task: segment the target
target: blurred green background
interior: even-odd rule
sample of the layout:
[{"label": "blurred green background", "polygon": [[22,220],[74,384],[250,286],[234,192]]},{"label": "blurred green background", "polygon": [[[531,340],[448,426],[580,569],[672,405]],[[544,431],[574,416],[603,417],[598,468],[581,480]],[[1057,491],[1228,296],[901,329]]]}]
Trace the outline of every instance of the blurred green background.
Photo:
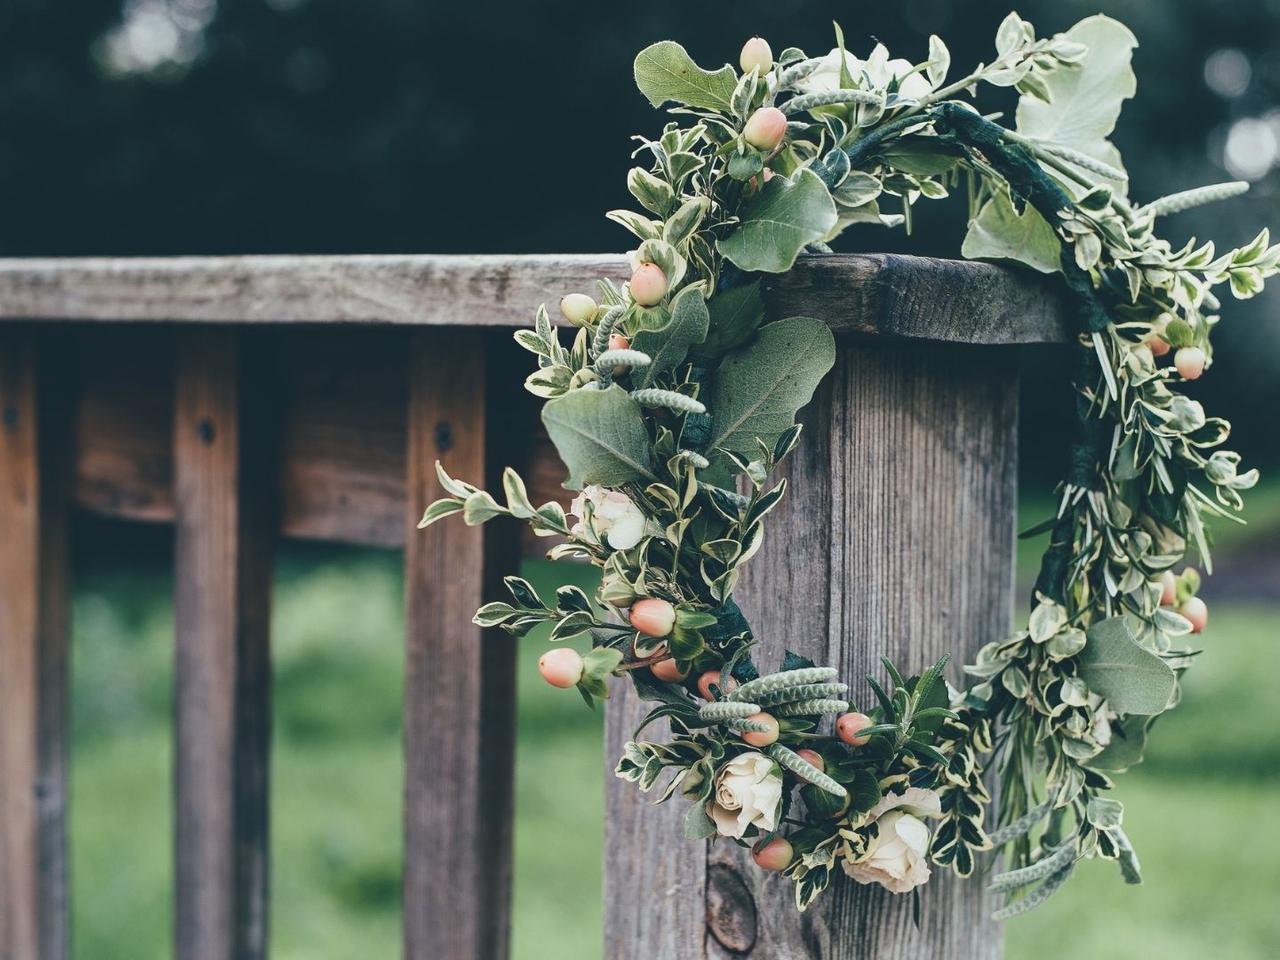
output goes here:
[{"label": "blurred green background", "polygon": [[[1275,909],[1280,833],[1272,828],[1280,785],[1280,673],[1257,668],[1274,654],[1280,608],[1280,483],[1255,492],[1250,527],[1219,536],[1219,576],[1207,582],[1212,619],[1180,707],[1161,721],[1147,760],[1120,784],[1128,827],[1145,866],[1146,884],[1125,887],[1112,864],[1087,863],[1065,891],[1040,910],[1007,924],[1009,960],[1034,960],[1049,942],[1060,960],[1155,956],[1176,960],[1274,958],[1280,939],[1280,916]],[[279,960],[398,956],[401,776],[402,588],[397,554],[293,545],[279,561],[273,620],[275,655],[272,854],[272,950]],[[74,737],[72,783],[73,911],[75,955],[86,960],[157,960],[168,956],[171,912],[170,712],[172,624],[169,574],[164,563],[122,565],[106,560],[85,564],[78,577],[74,614]],[[573,693],[544,685],[534,664],[544,646],[535,634],[520,646],[514,942],[514,960],[586,960],[600,956],[603,771],[601,723]],[[534,561],[524,571],[539,588],[571,577],[588,587],[590,570]],[[1028,541],[1020,549],[1019,580],[1033,579],[1038,545]],[[1023,505],[1024,520],[1038,518],[1049,504],[1039,496]]]},{"label": "blurred green background", "polygon": [[[424,0],[4,0],[0,19],[0,256],[377,252],[567,252],[623,249],[629,239],[601,213],[627,203],[628,136],[662,124],[630,85],[630,60],[645,43],[673,36],[706,65],[730,60],[752,33],[822,53],[838,18],[855,53],[882,39],[897,56],[922,59],[930,32],[945,37],[958,71],[991,56],[992,36],[1010,1],[653,0],[621,6],[571,0],[532,5]],[[1028,960],[1050,943],[1059,957],[1265,958],[1280,955],[1279,863],[1280,681],[1268,664],[1280,611],[1280,483],[1251,497],[1251,527],[1220,536],[1219,574],[1205,588],[1212,612],[1203,661],[1190,677],[1183,707],[1164,720],[1146,764],[1125,779],[1122,792],[1149,883],[1133,889],[1096,863],[1046,908],[1009,925],[1009,958]],[[287,544],[280,557],[275,600],[275,742],[273,777],[273,948],[280,958],[396,957],[400,852],[402,599],[397,556]],[[170,955],[172,625],[169,532],[87,522],[78,525],[74,634],[72,816],[74,953],[80,960],[149,960]],[[1169,221],[1174,241],[1195,233],[1235,245],[1280,216],[1280,3],[1275,0],[1027,0],[1015,6],[1046,35],[1102,9],[1136,32],[1139,91],[1116,132],[1139,199],[1236,176],[1254,183],[1249,196]],[[535,639],[521,648],[515,957],[570,960],[599,956],[602,766],[598,718],[537,680]],[[1223,371],[1195,385],[1210,412],[1231,417],[1245,461],[1279,472],[1280,289],[1231,308],[1216,338]],[[1039,520],[1065,457],[1057,438],[1070,410],[1061,351],[1028,351],[1021,436],[1027,521]],[[856,230],[842,247],[955,255],[963,225],[955,204],[921,207],[914,234]],[[1035,544],[1023,544],[1022,579],[1034,563]],[[988,90],[983,103],[1008,110],[1012,101]]]}]

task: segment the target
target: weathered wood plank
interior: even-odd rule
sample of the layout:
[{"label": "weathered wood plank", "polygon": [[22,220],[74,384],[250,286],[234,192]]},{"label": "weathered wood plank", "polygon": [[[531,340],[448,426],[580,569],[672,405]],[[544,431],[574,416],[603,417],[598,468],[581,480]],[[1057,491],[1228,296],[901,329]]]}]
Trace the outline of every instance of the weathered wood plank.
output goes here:
[{"label": "weathered wood plank", "polygon": [[[914,673],[947,652],[959,663],[985,641],[1004,635],[1011,621],[1015,493],[1016,362],[1012,351],[924,345],[890,347],[840,340],[837,365],[804,415],[805,435],[787,470],[791,483],[787,498],[770,519],[767,543],[748,568],[737,594],[762,643],[761,668],[777,667],[785,647],[839,667],[865,709],[871,693],[857,678],[880,673],[881,652]],[[655,818],[629,784],[610,786],[609,884],[618,905],[653,902],[652,888],[634,886],[638,872],[664,863],[670,889],[705,889],[706,937],[683,932],[675,944],[661,938],[661,926],[639,926],[625,956],[711,959],[800,957],[881,960],[993,960],[1001,955],[1000,938],[980,882],[961,883],[938,871],[923,892],[923,923],[918,931],[911,922],[911,900],[841,879],[805,914],[796,913],[789,883],[757,871],[740,849],[725,842],[714,845],[705,861],[690,844],[675,858],[672,845],[682,844],[678,827]],[[627,706],[611,706],[611,720],[629,719]],[[643,816],[648,827],[634,832],[630,819]]]},{"label": "weathered wood plank", "polygon": [[506,402],[512,375],[505,351],[480,331],[421,331],[412,336],[408,366],[408,431],[405,580],[406,604],[404,955],[407,960],[501,960],[508,952],[515,686],[513,641],[500,631],[481,632],[470,619],[486,595],[498,596],[501,575],[514,569],[518,559],[518,534],[497,520],[479,529],[443,522],[420,532],[415,527],[427,504],[441,495],[433,466],[438,459],[452,475],[498,487],[501,465],[521,466],[520,441],[528,426]]},{"label": "weathered wood plank", "polygon": [[[871,691],[856,679],[872,672],[882,679],[881,652],[914,673],[946,653],[952,657],[951,679],[959,680],[958,666],[984,642],[1004,636],[1011,627],[1016,496],[1016,357],[1011,351],[923,346],[871,349],[846,345],[806,424],[807,441],[790,467],[790,495],[770,526],[777,534],[743,579],[744,607],[766,645],[766,656],[779,657],[784,644],[841,669],[865,710]],[[1001,939],[981,882],[959,882],[940,870],[923,892],[923,921],[918,931],[912,923],[910,899],[845,881],[803,915],[796,915],[784,884],[762,882],[758,871],[741,871],[766,918],[754,956],[770,957],[804,943],[816,957],[862,956],[893,960],[926,956],[940,960],[988,960],[1001,955]],[[738,870],[744,865],[725,848],[715,857]],[[768,600],[780,595],[791,598],[785,608]],[[811,536],[816,520],[822,543]]]},{"label": "weathered wood plank", "polygon": [[9,960],[65,960],[69,953],[67,887],[65,750],[69,584],[67,534],[70,446],[67,384],[58,374],[60,358],[51,339],[26,328],[0,329],[0,955]]},{"label": "weathered wood plank", "polygon": [[[629,271],[624,257],[613,255],[495,256],[384,255],[380,256],[275,256],[151,259],[0,260],[0,318],[120,321],[290,323],[364,323],[516,327],[529,324],[537,306],[572,290],[592,291],[598,278],[625,279]],[[1043,277],[986,264],[877,254],[843,254],[803,258],[790,273],[774,280],[772,301],[780,313],[804,312],[830,323],[834,329],[879,335],[977,343],[1064,342],[1069,339],[1054,284]]]},{"label": "weathered wood plank", "polygon": [[[409,330],[309,328],[290,332],[272,374],[279,404],[279,529],[282,536],[397,548],[405,546],[405,444],[407,387],[404,359]],[[174,516],[172,426],[173,334],[159,335],[151,328],[113,325],[75,329],[85,359],[80,372],[82,391],[77,407],[75,503],[96,515],[148,522],[172,522]],[[534,449],[526,478],[534,500],[568,499],[560,485],[565,474],[547,436],[534,421]],[[536,400],[524,393],[508,399],[509,409],[536,414]],[[524,541],[527,553],[541,556],[549,542],[526,534]],[[519,353],[510,377],[522,381],[528,354]]]},{"label": "weathered wood plank", "polygon": [[180,338],[174,373],[173,451],[176,512],[175,589],[176,653],[176,872],[175,953],[180,960],[255,960],[266,956],[270,713],[269,601],[275,521],[270,404],[256,397],[271,370],[254,373],[264,354],[231,329],[190,330]]}]

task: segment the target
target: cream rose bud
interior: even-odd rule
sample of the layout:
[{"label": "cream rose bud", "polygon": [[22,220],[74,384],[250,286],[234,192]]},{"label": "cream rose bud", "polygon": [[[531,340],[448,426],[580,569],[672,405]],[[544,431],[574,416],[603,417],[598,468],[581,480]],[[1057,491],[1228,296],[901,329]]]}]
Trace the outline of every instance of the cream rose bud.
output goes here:
[{"label": "cream rose bud", "polygon": [[787,125],[786,115],[778,108],[770,106],[758,109],[751,115],[743,129],[743,137],[748,144],[763,151],[771,151],[779,145],[786,135]]},{"label": "cream rose bud", "polygon": [[647,307],[657,305],[666,295],[668,287],[667,277],[661,268],[655,263],[642,263],[637,266],[632,275],[629,286],[633,298],[637,304]]},{"label": "cream rose bud", "polygon": [[561,312],[567,321],[575,326],[582,326],[588,323],[595,316],[597,309],[597,303],[589,296],[578,293],[572,293],[561,298],[560,305]]},{"label": "cream rose bud", "polygon": [[720,835],[740,839],[752,826],[766,833],[776,829],[780,813],[783,781],[777,766],[771,759],[760,753],[752,751],[741,754],[723,765],[716,775],[713,796],[706,809]]},{"label": "cream rose bud", "polygon": [[587,485],[571,503],[569,512],[579,518],[570,531],[580,536],[589,533],[586,518],[587,504],[591,506],[591,526],[597,536],[604,538],[614,550],[627,550],[638,544],[645,534],[646,520],[642,510],[625,494],[599,485]]},{"label": "cream rose bud", "polygon": [[750,73],[754,68],[762,76],[773,67],[773,57],[771,48],[767,41],[759,37],[753,37],[744,44],[740,54],[740,65],[743,73]]},{"label": "cream rose bud", "polygon": [[843,861],[845,872],[856,881],[863,884],[877,883],[894,893],[905,893],[928,881],[930,873],[926,860],[930,839],[930,830],[924,822],[904,810],[894,810],[881,816],[876,821],[877,835],[871,842],[864,857],[857,862]]}]

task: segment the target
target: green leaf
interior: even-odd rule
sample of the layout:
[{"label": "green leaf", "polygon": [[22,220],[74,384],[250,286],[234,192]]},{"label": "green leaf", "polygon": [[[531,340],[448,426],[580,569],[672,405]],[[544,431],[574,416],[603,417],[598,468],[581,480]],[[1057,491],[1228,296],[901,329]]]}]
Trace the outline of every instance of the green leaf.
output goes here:
[{"label": "green leaf", "polygon": [[1117,155],[1106,139],[1114,128],[1124,100],[1133,97],[1136,91],[1136,79],[1131,66],[1132,52],[1138,41],[1124,25],[1102,14],[1081,21],[1064,34],[1067,39],[1084,45],[1089,49],[1077,68],[1056,70],[1041,76],[1050,98],[1049,103],[1030,95],[1021,97],[1017,108],[1016,129],[1024,135],[1070,147],[1115,166]]},{"label": "green leaf", "polygon": [[709,325],[709,314],[702,284],[698,283],[683,288],[671,302],[669,320],[660,328],[640,330],[632,337],[631,348],[650,355],[651,364],[639,372],[639,388],[649,387],[658,374],[671,370],[684,361],[691,347],[705,340]]},{"label": "green leaf", "polygon": [[638,54],[634,63],[634,75],[637,86],[653,107],[660,107],[664,102],[673,101],[692,107],[727,113],[731,112],[731,102],[737,81],[734,70],[727,64],[713,72],[700,68],[680,44],[670,40],[659,42],[647,47]]},{"label": "green leaf", "polygon": [[998,192],[986,201],[970,224],[962,246],[962,255],[970,259],[989,259],[1012,260],[1023,263],[1042,273],[1054,273],[1060,269],[1061,243],[1053,229],[1031,205],[1027,204],[1021,214],[1016,212],[1009,197],[1004,192]]},{"label": "green leaf", "polygon": [[610,675],[624,657],[621,651],[612,647],[595,647],[583,655],[584,675],[589,677],[602,679]]},{"label": "green leaf", "polygon": [[1122,617],[1116,616],[1099,622],[1088,630],[1086,646],[1077,657],[1078,673],[1092,691],[1104,697],[1112,708],[1120,713],[1149,716],[1161,713],[1167,706],[1175,685],[1175,674],[1164,660],[1139,645]]},{"label": "green leaf", "polygon": [[463,503],[455,499],[442,499],[434,502],[427,507],[422,518],[417,525],[421,529],[444,517],[454,514],[463,510]]},{"label": "green leaf", "polygon": [[690,349],[692,353],[699,356],[716,358],[747,341],[760,325],[764,316],[764,308],[759,281],[728,289],[717,289],[715,294],[707,303],[709,322],[707,335],[701,343]]},{"label": "green leaf", "polygon": [[834,338],[827,325],[813,318],[794,317],[765,325],[754,342],[728,356],[716,372],[708,400],[708,408],[713,418],[709,449],[719,446],[737,453],[752,454],[757,449],[756,437],[771,446],[782,433],[791,427],[797,411],[809,402],[818,384],[835,362]]},{"label": "green leaf", "polygon": [[704,805],[700,802],[696,802],[689,808],[684,821],[684,833],[686,839],[695,840],[710,838],[716,834],[716,826],[714,822],[706,812]]},{"label": "green leaf", "polygon": [[603,391],[579,389],[549,401],[543,407],[542,420],[570,474],[565,486],[571,489],[579,489],[588,484],[617,485],[641,478],[656,480],[651,470],[650,442],[639,404],[616,384]]},{"label": "green leaf", "polygon": [[732,232],[717,242],[717,249],[742,270],[780,273],[789,270],[806,244],[824,239],[835,225],[837,218],[835,205],[822,181],[811,171],[802,168],[792,179],[776,176],[761,186],[757,194],[745,203],[739,211],[740,223]]},{"label": "green leaf", "polygon": [[1103,751],[1089,761],[1087,765],[1094,769],[1116,772],[1123,772],[1142,762],[1147,740],[1147,731],[1152,719],[1146,716],[1131,716],[1112,724],[1112,740]]}]

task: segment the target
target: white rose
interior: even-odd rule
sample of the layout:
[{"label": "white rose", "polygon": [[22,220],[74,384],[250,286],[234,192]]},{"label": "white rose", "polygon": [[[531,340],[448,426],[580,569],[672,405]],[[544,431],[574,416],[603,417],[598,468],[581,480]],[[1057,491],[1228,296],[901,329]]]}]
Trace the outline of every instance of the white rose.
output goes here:
[{"label": "white rose", "polygon": [[755,751],[744,753],[722,766],[717,774],[713,799],[707,804],[707,813],[716,824],[717,832],[722,836],[741,838],[750,827],[755,826],[765,833],[776,829],[780,813],[783,781],[775,762],[764,755]]},{"label": "white rose", "polygon": [[646,519],[643,513],[626,494],[597,485],[588,485],[572,502],[569,511],[580,519],[571,529],[574,534],[583,535],[589,533],[586,514],[588,503],[591,507],[590,527],[597,536],[606,538],[610,546],[617,550],[625,550],[635,546],[644,536],[646,529]]},{"label": "white rose", "polygon": [[937,816],[941,814],[940,798],[936,792],[912,787],[900,794],[887,794],[866,816],[867,823],[874,822],[878,832],[858,861],[842,860],[843,868],[850,877],[862,884],[878,883],[893,893],[905,893],[928,881],[930,873],[926,858],[930,842],[930,828],[919,818],[923,816]]},{"label": "white rose", "polygon": [[919,99],[932,92],[932,86],[921,73],[912,73],[913,65],[903,58],[890,59],[884,44],[877,44],[865,62],[848,52],[835,48],[824,58],[820,66],[797,84],[804,93],[830,92],[841,89],[841,56],[857,89],[863,87],[862,78],[864,71],[872,89],[885,89],[893,79],[900,81],[898,95],[910,99]]}]

